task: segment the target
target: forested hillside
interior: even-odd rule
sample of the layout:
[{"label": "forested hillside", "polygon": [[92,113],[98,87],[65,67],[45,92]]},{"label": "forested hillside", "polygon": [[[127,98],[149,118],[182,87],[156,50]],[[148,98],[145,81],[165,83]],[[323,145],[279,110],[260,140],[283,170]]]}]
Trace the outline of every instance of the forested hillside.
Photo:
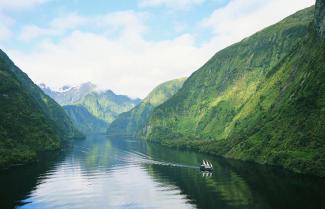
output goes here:
[{"label": "forested hillside", "polygon": [[56,100],[59,104],[63,106],[67,113],[71,118],[76,127],[84,133],[99,132],[106,132],[107,128],[113,120],[115,120],[120,113],[127,112],[142,101],[139,99],[133,99],[123,95],[116,95],[113,91],[109,90],[102,91],[97,89],[96,85],[89,82],[73,87],[65,86],[58,90],[53,90],[44,84],[40,84],[41,89],[49,96]]},{"label": "forested hillside", "polygon": [[176,93],[182,86],[186,78],[181,78],[179,79],[172,80],[161,84],[152,90],[146,98],[138,105],[129,111],[121,114],[113,122],[110,126],[108,133],[110,135],[123,135],[134,136],[141,135],[144,127],[148,120],[154,108],[158,106],[164,102]]},{"label": "forested hillside", "polygon": [[325,176],[325,108],[325,73],[324,6],[324,1],[317,1],[316,12],[314,7],[300,11],[278,23],[263,30],[219,52],[213,57],[201,68],[190,76],[180,90],[170,99],[155,109],[149,122],[146,126],[146,132],[144,136],[147,140],[155,141],[172,146],[188,147],[213,154],[239,159],[282,166],[300,172]]},{"label": "forested hillside", "polygon": [[61,107],[53,100],[42,92],[42,90],[29,79],[27,75],[20,70],[7,56],[3,51],[0,51],[0,167],[7,167],[19,163],[25,163],[36,159],[38,153],[43,151],[59,149],[63,144],[63,141],[78,137],[82,137],[81,133],[73,126],[69,118]]}]

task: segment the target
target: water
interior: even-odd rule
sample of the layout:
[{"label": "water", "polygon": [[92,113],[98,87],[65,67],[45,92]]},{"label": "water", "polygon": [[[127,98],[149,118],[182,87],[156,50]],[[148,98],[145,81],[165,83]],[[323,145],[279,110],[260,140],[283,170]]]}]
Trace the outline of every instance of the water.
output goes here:
[{"label": "water", "polygon": [[[148,144],[134,139],[113,139],[109,140],[100,135],[93,135],[82,141],[78,141],[69,149],[63,152],[43,157],[42,161],[36,165],[21,167],[0,173],[0,208],[39,209],[53,208],[64,209],[90,209],[113,208],[138,209],[157,208],[176,209],[180,208],[225,209],[272,209],[320,209],[325,208],[325,179],[298,175],[278,169],[254,164],[217,158],[188,151],[179,151],[152,144]],[[211,176],[199,171],[198,166],[202,159],[207,159],[214,165],[215,171]]]}]

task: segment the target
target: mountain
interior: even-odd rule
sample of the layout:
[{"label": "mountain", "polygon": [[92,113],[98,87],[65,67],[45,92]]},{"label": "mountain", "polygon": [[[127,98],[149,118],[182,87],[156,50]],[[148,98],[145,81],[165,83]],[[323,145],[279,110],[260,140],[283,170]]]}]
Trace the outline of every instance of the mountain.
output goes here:
[{"label": "mountain", "polygon": [[19,69],[8,57],[4,52],[0,50],[0,168],[8,167],[14,164],[26,163],[35,160],[40,152],[59,149],[64,142],[72,138],[78,137],[82,137],[81,133],[75,129],[69,118],[61,107],[53,100],[42,92],[42,90],[30,80],[28,76]]},{"label": "mountain", "polygon": [[44,84],[39,85],[40,87],[44,92],[45,93],[52,98],[62,106],[67,105],[73,104],[79,101],[83,98],[88,94],[96,90],[96,85],[92,84],[91,82],[87,82],[82,84],[78,86],[72,87],[68,86],[64,86],[57,91],[53,90],[49,87]]},{"label": "mountain", "polygon": [[[127,96],[123,95],[116,95],[112,90],[101,91],[97,90],[96,85],[89,82],[75,87],[64,86],[60,89],[56,91],[48,87],[44,84],[40,84],[40,88],[47,94],[63,106],[70,106],[64,110],[69,110],[67,113],[74,118],[83,118],[86,124],[82,124],[78,121],[74,121],[78,128],[85,133],[90,131],[92,129],[84,129],[86,126],[90,128],[95,128],[90,132],[96,132],[99,130],[105,130],[102,128],[106,127],[121,113],[128,111],[134,107],[142,101],[139,99],[132,99]],[[92,125],[96,124],[103,124],[99,122],[94,123],[94,117],[101,121],[106,123],[104,126],[96,127]],[[80,109],[80,107],[84,107],[86,111]],[[90,121],[85,120],[89,117]],[[89,112],[92,116],[88,115]]]},{"label": "mountain", "polygon": [[77,127],[84,133],[88,133],[92,132],[99,133],[103,133],[107,131],[108,125],[105,121],[99,119],[92,115],[85,107],[76,105],[67,105],[63,107],[66,112],[73,122],[76,128]]},{"label": "mountain", "polygon": [[205,152],[230,158],[252,161],[260,163],[281,166],[297,172],[325,176],[325,86],[325,45],[324,30],[325,26],[324,11],[324,0],[316,2],[316,11],[314,6],[303,10],[217,53],[203,66],[188,78],[181,89],[172,97],[154,110],[145,128],[144,138],[170,146],[188,147]]},{"label": "mountain", "polygon": [[102,91],[103,92],[95,91],[88,94],[79,101],[75,103],[84,107],[91,113],[96,117],[103,120],[109,124],[114,120],[115,120],[120,113],[127,112],[142,101],[139,99],[132,99],[127,96],[123,95],[117,95],[110,90]]},{"label": "mountain", "polygon": [[108,131],[108,134],[115,135],[127,135],[134,136],[139,135],[143,128],[147,122],[154,108],[163,103],[177,92],[182,86],[186,78],[180,78],[182,79],[177,79],[166,82],[160,85],[153,89],[145,99],[138,105],[129,111],[121,114],[112,122]]}]

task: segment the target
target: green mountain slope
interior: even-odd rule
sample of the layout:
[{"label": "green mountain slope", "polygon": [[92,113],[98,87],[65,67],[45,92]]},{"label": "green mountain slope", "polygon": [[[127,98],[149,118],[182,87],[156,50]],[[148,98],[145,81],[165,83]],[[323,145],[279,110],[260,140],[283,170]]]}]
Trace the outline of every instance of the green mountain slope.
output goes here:
[{"label": "green mountain slope", "polygon": [[75,103],[82,106],[83,106],[91,113],[98,118],[103,120],[110,124],[120,113],[127,112],[141,102],[140,101],[139,99],[132,99],[127,96],[121,95],[117,95],[113,92],[109,90],[108,91],[100,92],[93,92],[87,95],[79,101]]},{"label": "green mountain slope", "polygon": [[147,122],[154,108],[163,103],[177,92],[182,86],[186,78],[180,78],[182,79],[177,79],[166,82],[161,84],[151,91],[147,97],[138,105],[130,111],[120,114],[117,119],[112,122],[108,131],[108,134],[119,135],[128,135],[135,136],[142,133],[141,132],[144,126]]},{"label": "green mountain slope", "polygon": [[117,95],[110,90],[102,91],[97,91],[95,85],[89,82],[76,87],[64,87],[59,91],[55,91],[46,86],[42,83],[40,86],[44,92],[55,100],[63,106],[66,105],[73,105],[82,106],[88,110],[91,114],[99,119],[104,121],[109,124],[114,120],[115,120],[118,115],[123,112],[127,112],[142,101],[139,99],[132,99],[127,96],[123,95]]},{"label": "green mountain slope", "polygon": [[27,75],[20,70],[7,56],[4,52],[0,50],[0,167],[6,167],[18,163],[24,163],[35,159],[38,153],[42,151],[58,149],[62,145],[62,141],[75,137],[82,137],[79,131],[76,130],[62,108],[56,102],[46,95],[29,79]]},{"label": "green mountain slope", "polygon": [[[324,74],[325,62],[324,37],[316,33],[314,21],[315,8],[311,7],[301,11],[268,28],[250,37],[219,52],[187,80],[177,94],[155,109],[149,122],[146,126],[145,137],[149,140],[154,140],[172,146],[182,146],[189,147],[213,154],[221,155],[232,158],[248,160],[282,166],[300,172],[325,176],[325,171],[324,98]],[[325,19],[316,15],[316,26]],[[318,11],[324,5],[318,5],[316,13],[324,14]]]},{"label": "green mountain slope", "polygon": [[73,123],[79,130],[85,134],[93,132],[96,133],[102,133],[106,132],[108,125],[105,121],[99,119],[92,115],[87,109],[82,106],[72,105],[63,106],[64,109],[73,122]]}]

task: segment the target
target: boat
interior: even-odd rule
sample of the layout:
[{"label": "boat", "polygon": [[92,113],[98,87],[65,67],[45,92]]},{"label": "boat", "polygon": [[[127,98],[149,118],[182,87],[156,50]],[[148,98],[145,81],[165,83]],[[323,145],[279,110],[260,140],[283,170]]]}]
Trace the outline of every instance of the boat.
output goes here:
[{"label": "boat", "polygon": [[200,166],[200,170],[203,171],[212,172],[213,170],[213,166],[210,162],[203,160],[201,165]]}]

